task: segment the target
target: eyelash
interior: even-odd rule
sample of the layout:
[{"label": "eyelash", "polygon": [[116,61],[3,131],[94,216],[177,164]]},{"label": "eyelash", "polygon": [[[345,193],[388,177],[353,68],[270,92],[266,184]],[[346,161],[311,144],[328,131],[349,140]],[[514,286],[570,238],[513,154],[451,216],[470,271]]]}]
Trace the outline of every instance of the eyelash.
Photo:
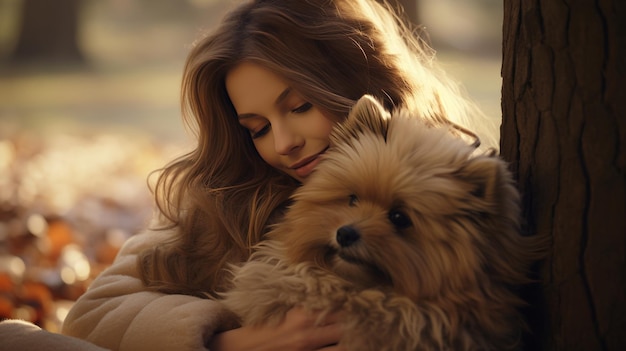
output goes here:
[{"label": "eyelash", "polygon": [[313,105],[311,103],[307,102],[292,110],[291,112],[296,113],[302,113],[306,112],[311,109]]},{"label": "eyelash", "polygon": [[[303,104],[292,110],[291,111],[292,113],[301,114],[306,112],[310,110],[313,106],[311,103],[307,102]],[[252,139],[256,139],[263,136],[264,135],[269,131],[270,125],[269,123],[265,125],[261,129],[255,132],[251,131],[251,135]]]},{"label": "eyelash", "polygon": [[270,125],[269,123],[259,130],[255,132],[251,131],[251,135],[252,139],[256,139],[266,134],[269,130]]}]

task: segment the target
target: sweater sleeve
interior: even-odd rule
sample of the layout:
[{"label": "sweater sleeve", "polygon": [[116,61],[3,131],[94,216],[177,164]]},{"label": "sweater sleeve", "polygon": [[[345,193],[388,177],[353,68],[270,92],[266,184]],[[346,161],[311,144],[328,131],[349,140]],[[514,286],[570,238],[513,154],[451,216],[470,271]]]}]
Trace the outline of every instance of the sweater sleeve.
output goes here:
[{"label": "sweater sleeve", "polygon": [[64,322],[62,333],[89,341],[99,346],[115,350],[204,350],[206,342],[216,331],[229,329],[234,326],[233,315],[218,302],[185,295],[166,294],[148,291],[140,280],[137,267],[137,256],[143,249],[153,246],[174,234],[173,231],[149,231],[133,236],[125,243],[111,267],[101,273],[72,307]]},{"label": "sweater sleeve", "polygon": [[41,350],[87,351],[107,351],[107,350],[82,340],[75,338],[47,331],[32,323],[14,319],[0,321],[0,351],[18,351]]}]

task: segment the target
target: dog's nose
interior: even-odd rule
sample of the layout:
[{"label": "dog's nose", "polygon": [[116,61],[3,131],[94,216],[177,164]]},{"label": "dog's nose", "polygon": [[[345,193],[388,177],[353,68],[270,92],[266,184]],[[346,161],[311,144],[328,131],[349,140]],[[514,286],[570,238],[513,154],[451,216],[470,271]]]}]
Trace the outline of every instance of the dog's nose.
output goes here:
[{"label": "dog's nose", "polygon": [[337,230],[336,239],[340,246],[347,247],[353,244],[360,239],[360,235],[358,231],[351,226],[342,226]]}]

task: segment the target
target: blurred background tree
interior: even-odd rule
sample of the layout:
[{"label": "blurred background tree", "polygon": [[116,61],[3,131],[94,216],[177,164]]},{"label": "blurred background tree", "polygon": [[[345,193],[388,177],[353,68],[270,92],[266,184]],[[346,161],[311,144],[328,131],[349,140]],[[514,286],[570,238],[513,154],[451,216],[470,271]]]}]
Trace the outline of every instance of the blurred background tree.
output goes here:
[{"label": "blurred background tree", "polygon": [[421,0],[391,0],[390,2],[397,7],[401,8],[407,18],[414,24],[419,24],[418,3]]},{"label": "blurred background tree", "polygon": [[79,46],[79,18],[80,10],[83,0],[23,0],[21,18],[17,44],[11,55],[11,61],[20,63],[37,61],[42,62],[63,62],[78,63],[84,61],[84,56]]}]

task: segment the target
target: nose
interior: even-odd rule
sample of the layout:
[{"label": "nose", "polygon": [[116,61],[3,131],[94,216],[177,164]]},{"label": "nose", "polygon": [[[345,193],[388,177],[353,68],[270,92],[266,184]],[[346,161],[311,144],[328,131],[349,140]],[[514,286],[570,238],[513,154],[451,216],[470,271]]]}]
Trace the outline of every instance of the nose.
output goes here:
[{"label": "nose", "polygon": [[337,241],[341,247],[349,247],[360,239],[360,234],[358,230],[351,226],[342,226],[337,230],[336,237]]},{"label": "nose", "polygon": [[283,155],[287,155],[301,146],[303,138],[299,137],[298,133],[296,133],[287,123],[277,124],[271,125],[274,132],[274,142],[275,150],[278,154]]}]

